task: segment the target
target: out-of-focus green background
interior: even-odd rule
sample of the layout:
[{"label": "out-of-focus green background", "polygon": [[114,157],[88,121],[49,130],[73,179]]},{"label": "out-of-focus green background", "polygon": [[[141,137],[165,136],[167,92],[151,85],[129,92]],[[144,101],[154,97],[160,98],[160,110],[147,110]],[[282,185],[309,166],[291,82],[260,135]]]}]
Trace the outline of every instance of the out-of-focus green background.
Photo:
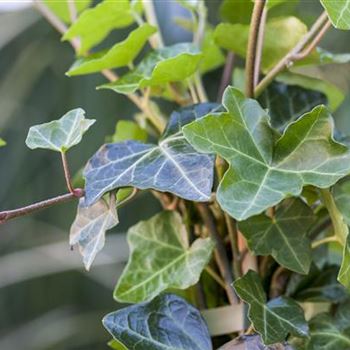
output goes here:
[{"label": "out-of-focus green background", "polygon": [[[74,218],[76,202],[52,208],[33,216],[18,219],[0,226],[0,350],[107,349],[106,343],[110,337],[100,324],[103,315],[120,307],[112,298],[113,288],[127,258],[128,251],[125,239],[125,233],[128,227],[143,218],[147,218],[160,208],[152,197],[141,196],[138,200],[120,210],[120,225],[108,235],[106,247],[98,257],[90,273],[85,273],[78,251],[71,252],[68,243],[69,228]],[[59,155],[53,152],[28,150],[24,143],[28,129],[33,125],[56,119],[72,108],[81,107],[86,110],[88,117],[95,118],[97,122],[84,138],[82,143],[70,151],[68,155],[73,173],[78,171],[104,141],[106,136],[112,134],[117,119],[131,119],[136,110],[127,99],[112,92],[95,90],[95,86],[105,81],[99,74],[68,79],[64,74],[74,59],[73,51],[67,43],[60,42],[60,36],[30,7],[20,10],[8,11],[14,4],[23,5],[25,1],[0,1],[0,135],[9,144],[0,150],[0,210],[17,207],[65,192],[65,187]],[[158,0],[156,4],[163,28],[166,43],[190,40],[190,35],[172,24],[172,18],[186,13],[172,0]],[[331,30],[321,46],[337,52],[350,52],[350,33]],[[335,114],[337,126],[345,133],[350,133],[350,97]],[[298,12],[305,21],[309,21],[321,11],[317,1],[307,0],[299,5]],[[205,79],[214,100],[221,69],[209,74]],[[220,1],[209,1],[210,17],[214,22],[218,20],[217,9]],[[112,43],[126,33],[117,30],[108,39]],[[350,65],[344,68],[350,73]]]}]

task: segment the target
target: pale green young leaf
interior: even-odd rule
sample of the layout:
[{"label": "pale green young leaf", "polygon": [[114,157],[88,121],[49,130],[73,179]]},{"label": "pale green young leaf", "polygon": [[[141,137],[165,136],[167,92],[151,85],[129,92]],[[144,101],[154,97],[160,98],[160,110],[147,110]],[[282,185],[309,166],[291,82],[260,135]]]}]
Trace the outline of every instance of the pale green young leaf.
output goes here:
[{"label": "pale green young leaf", "polygon": [[133,11],[129,0],[105,0],[93,8],[88,9],[81,14],[78,19],[68,30],[63,36],[63,40],[70,40],[76,37],[80,38],[81,45],[79,53],[84,53],[94,46],[101,42],[113,29],[126,27],[130,25],[134,22]]},{"label": "pale green young leaf", "polygon": [[70,76],[93,73],[101,71],[105,69],[116,68],[129,65],[134,60],[148,40],[150,36],[156,32],[156,29],[152,26],[148,24],[144,24],[131,32],[126,39],[114,45],[113,47],[106,51],[96,53],[86,57],[79,58],[73,65],[66,74]]},{"label": "pale green young leaf", "polygon": [[248,246],[255,255],[272,255],[279,264],[293,271],[304,274],[309,272],[311,261],[311,246],[309,238],[307,236],[308,229],[315,219],[311,209],[299,199],[289,199],[282,203],[278,208],[273,219],[263,214],[239,223],[239,229],[247,240]]},{"label": "pale green young leaf", "polygon": [[350,153],[347,147],[334,141],[333,136],[333,120],[327,108],[320,106],[305,114],[287,127],[283,135],[275,142],[276,132],[269,124],[269,118],[266,111],[254,100],[245,98],[240,91],[229,86],[224,93],[223,102],[227,112],[219,114],[210,114],[183,127],[185,137],[199,152],[208,153],[215,153],[227,160],[230,166],[223,178],[217,190],[217,199],[222,208],[239,221],[262,212],[266,209],[278,203],[285,197],[293,195],[298,197],[304,185],[311,185],[325,189],[350,172]]},{"label": "pale green young leaf", "polygon": [[70,229],[70,246],[78,245],[80,253],[83,257],[83,261],[86,269],[89,270],[98,252],[101,251],[105,243],[105,237],[106,231],[116,226],[119,222],[116,210],[115,199],[111,194],[109,202],[108,204],[103,198],[90,206],[84,206],[84,199],[80,200],[76,217]]},{"label": "pale green young leaf", "polygon": [[6,145],[6,141],[4,141],[4,140],[0,138],[0,147],[2,147]]},{"label": "pale green young leaf", "polygon": [[[54,0],[44,0],[45,5],[57,16],[66,23],[71,23],[71,17],[69,9],[69,1],[71,0],[60,0],[62,1]],[[92,0],[73,0],[72,2],[74,5],[77,13],[79,14],[88,7],[89,7],[92,2]]]},{"label": "pale green young leaf", "polygon": [[117,340],[113,339],[114,340],[111,340],[108,344],[109,347],[116,350],[128,350],[122,343]]},{"label": "pale green young leaf", "polygon": [[116,81],[111,83],[100,86],[99,88],[113,90],[119,93],[127,94],[135,92],[137,89],[151,86],[155,86],[173,82],[182,81],[191,76],[197,69],[202,57],[201,53],[193,44],[187,43],[180,43],[172,46],[161,48],[147,55],[137,67],[136,69],[126,74]]},{"label": "pale green young leaf", "polygon": [[126,302],[135,303],[151,299],[164,290],[170,288],[181,289],[185,289],[198,282],[200,275],[210,258],[214,245],[212,241],[208,238],[205,239],[199,238],[190,245],[188,239],[188,235],[185,227],[179,214],[175,212],[163,212],[146,221],[142,221],[128,230],[128,241],[130,248],[130,259],[122,275],[119,280],[114,293],[115,299],[122,302]]},{"label": "pale green young leaf", "polygon": [[[281,58],[291,50],[307,32],[307,26],[295,17],[285,17],[283,18],[274,18],[269,21],[266,26],[262,56],[262,70],[265,71],[269,70],[279,62]],[[232,51],[241,57],[245,58],[250,25],[246,24],[239,24],[221,23],[216,28],[214,34],[215,39],[218,45]]]},{"label": "pale green young leaf", "polygon": [[284,341],[288,334],[291,334],[298,337],[308,337],[308,326],[305,320],[303,310],[296,302],[291,299],[283,297],[278,297],[267,302],[266,296],[258,274],[251,270],[248,273],[234,282],[234,287],[237,293],[249,306],[248,316],[252,323],[254,328],[261,336],[266,345]]},{"label": "pale green young leaf", "polygon": [[26,140],[26,144],[29,148],[34,149],[39,148],[48,149],[59,152],[65,152],[72,147],[80,142],[84,133],[89,129],[91,125],[95,123],[95,119],[85,119],[85,110],[78,108],[70,111],[58,120],[34,126],[29,129],[28,135]]},{"label": "pale green young leaf", "polygon": [[343,254],[342,261],[338,276],[338,281],[344,286],[345,286],[348,291],[350,291],[350,235],[348,234],[345,244],[343,248]]},{"label": "pale green young leaf", "polygon": [[145,129],[143,129],[136,123],[132,121],[126,120],[121,120],[117,122],[115,132],[112,137],[112,142],[121,142],[129,140],[135,140],[143,142],[147,142],[148,135]]},{"label": "pale green young leaf", "polygon": [[319,0],[325,9],[334,27],[338,29],[346,30],[350,30],[350,1],[346,0]]}]

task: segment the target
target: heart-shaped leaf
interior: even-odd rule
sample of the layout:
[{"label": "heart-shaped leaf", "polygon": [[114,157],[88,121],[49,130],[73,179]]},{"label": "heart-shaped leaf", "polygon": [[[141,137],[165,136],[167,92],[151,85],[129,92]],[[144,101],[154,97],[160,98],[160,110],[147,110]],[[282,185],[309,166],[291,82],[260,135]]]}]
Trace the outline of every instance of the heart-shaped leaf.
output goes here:
[{"label": "heart-shaped leaf", "polygon": [[119,301],[134,303],[151,299],[167,288],[185,289],[194,284],[198,281],[202,271],[210,259],[214,245],[212,241],[208,238],[205,239],[199,238],[190,246],[188,239],[188,234],[180,216],[175,212],[163,212],[153,217],[147,221],[142,221],[128,230],[128,242],[130,247],[131,255],[128,263],[122,275],[119,280],[114,293],[115,298]]},{"label": "heart-shaped leaf", "polygon": [[79,53],[84,53],[104,39],[109,33],[113,29],[126,27],[130,25],[134,22],[133,12],[134,10],[129,0],[105,0],[95,7],[84,11],[63,36],[63,40],[70,40],[76,37],[80,38],[81,45]]},{"label": "heart-shaped leaf", "polygon": [[28,135],[26,140],[26,144],[29,148],[34,149],[39,148],[48,149],[59,152],[65,152],[72,147],[80,142],[84,133],[89,129],[91,125],[95,123],[95,120],[91,119],[85,119],[85,111],[79,108],[70,111],[64,115],[61,119],[39,125],[33,126],[29,129]]},{"label": "heart-shaped leaf", "polygon": [[152,26],[148,24],[144,24],[131,32],[125,40],[114,45],[113,47],[106,51],[100,52],[90,55],[87,57],[83,57],[77,60],[66,74],[72,76],[97,72],[101,71],[105,69],[122,67],[132,63],[143,47],[151,35],[156,32],[156,29]]},{"label": "heart-shaped leaf", "polygon": [[217,109],[219,105],[210,103],[187,107],[171,114],[168,126],[158,144],[144,144],[137,141],[127,141],[119,143],[105,145],[94,155],[85,168],[84,175],[86,179],[86,201],[89,206],[105,193],[115,188],[130,186],[142,189],[152,188],[161,191],[171,192],[186,199],[198,201],[207,201],[210,197],[212,188],[214,160],[212,156],[196,153],[193,148],[184,138],[181,130],[182,126]]},{"label": "heart-shaped leaf", "polygon": [[98,252],[104,247],[105,241],[105,235],[106,231],[116,226],[119,222],[116,210],[115,198],[111,194],[109,204],[102,198],[91,206],[85,207],[83,198],[80,200],[76,217],[70,231],[70,245],[73,246],[77,244],[79,247],[80,252],[83,257],[83,261],[86,269],[89,270]]},{"label": "heart-shaped leaf", "polygon": [[347,0],[319,0],[325,9],[334,27],[340,29],[346,30],[350,29],[350,2]]},{"label": "heart-shaped leaf", "polygon": [[226,108],[227,112],[219,114],[210,114],[205,117],[195,121],[183,128],[185,137],[199,152],[216,153],[228,161],[230,168],[225,174],[217,191],[217,198],[222,208],[239,221],[258,214],[281,201],[284,197],[292,195],[298,196],[301,192],[304,185],[311,185],[323,188],[329,187],[349,172],[350,168],[350,153],[347,147],[338,143],[333,140],[333,120],[326,107],[320,106],[305,114],[287,127],[283,135],[276,140],[277,136],[276,131],[270,127],[267,112],[254,100],[245,98],[239,90],[229,87],[224,94],[223,103]]},{"label": "heart-shaped leaf", "polygon": [[247,240],[248,245],[251,251],[256,255],[272,255],[279,264],[293,271],[306,274],[309,270],[311,261],[311,246],[309,238],[307,236],[308,229],[315,219],[311,209],[299,199],[289,199],[282,203],[277,210],[273,218],[263,215],[255,216],[245,221],[239,223],[239,228]]},{"label": "heart-shaped leaf", "polygon": [[204,321],[198,310],[189,304],[184,299],[172,294],[164,294],[148,302],[134,305],[107,315],[103,321],[104,326],[112,335],[116,339],[121,342],[130,350],[212,350],[211,342],[208,330]]},{"label": "heart-shaped leaf", "polygon": [[196,70],[202,57],[201,53],[195,45],[188,43],[180,43],[172,46],[161,48],[147,55],[141,62],[136,69],[126,74],[116,81],[111,83],[103,85],[97,88],[106,89],[110,89],[118,93],[129,94],[134,92],[138,89],[150,86],[155,86],[173,82],[182,81],[191,76]]},{"label": "heart-shaped leaf", "polygon": [[248,316],[252,323],[255,329],[261,336],[266,345],[284,341],[289,333],[298,337],[308,337],[308,326],[304,318],[303,310],[296,302],[291,299],[283,297],[278,297],[267,302],[265,293],[257,273],[251,270],[248,273],[234,282],[234,287],[237,293],[245,302],[249,304],[249,309]]}]

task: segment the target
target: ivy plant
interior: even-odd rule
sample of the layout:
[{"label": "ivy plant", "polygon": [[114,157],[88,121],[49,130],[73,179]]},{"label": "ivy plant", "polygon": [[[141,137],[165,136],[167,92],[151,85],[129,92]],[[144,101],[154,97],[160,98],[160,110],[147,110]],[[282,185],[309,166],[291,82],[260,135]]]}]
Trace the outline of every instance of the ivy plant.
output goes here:
[{"label": "ivy plant", "polygon": [[[82,166],[82,188],[73,187],[67,156],[68,150],[82,141],[85,132],[89,132],[96,120],[86,118],[83,108],[73,109],[57,120],[30,127],[26,143],[29,148],[50,150],[60,153],[68,193],[20,208],[0,212],[0,223],[67,201],[77,201],[77,215],[71,226],[69,244],[78,247],[86,270],[92,269],[95,256],[104,248],[106,233],[119,224],[118,209],[147,191],[160,202],[163,210],[129,228],[127,236],[131,256],[114,288],[115,301],[131,304],[104,317],[103,324],[112,339],[108,344],[113,349],[155,350],[268,349],[350,349],[349,293],[350,289],[350,237],[348,233],[350,201],[350,143],[334,126],[333,114],[346,95],[326,73],[320,74],[328,64],[335,71],[350,61],[350,54],[334,54],[318,47],[328,30],[350,30],[350,2],[343,0],[320,0],[320,13],[309,26],[295,12],[298,1],[276,0],[224,0],[216,7],[219,23],[209,21],[207,5],[204,0],[178,0],[170,6],[183,7],[187,17],[174,18],[174,31],[177,25],[189,31],[193,40],[165,46],[153,0],[132,0],[74,1],[35,0],[36,9],[62,34],[62,40],[72,44],[76,58],[65,74],[70,77],[89,74],[102,74],[107,80],[96,88],[121,94],[135,105],[137,112],[126,120],[118,120],[103,145]],[[112,31],[122,29],[121,42],[110,41]],[[215,89],[207,84],[207,72],[216,77]]]}]

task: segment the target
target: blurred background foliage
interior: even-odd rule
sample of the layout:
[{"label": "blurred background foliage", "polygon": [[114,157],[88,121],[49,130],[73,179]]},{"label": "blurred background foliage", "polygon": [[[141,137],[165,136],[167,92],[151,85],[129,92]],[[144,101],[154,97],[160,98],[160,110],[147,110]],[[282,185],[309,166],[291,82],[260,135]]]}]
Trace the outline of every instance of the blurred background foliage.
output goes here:
[{"label": "blurred background foliage", "polygon": [[[101,325],[101,319],[107,313],[119,307],[112,297],[113,289],[127,258],[128,251],[125,239],[126,229],[141,219],[147,218],[160,209],[152,197],[143,195],[119,212],[121,224],[107,236],[107,245],[89,273],[84,272],[80,257],[77,252],[70,251],[68,244],[69,229],[75,214],[75,202],[55,207],[30,217],[18,219],[0,226],[0,350],[97,349],[107,349],[108,334]],[[132,119],[136,110],[124,96],[107,91],[96,91],[95,87],[105,81],[99,74],[70,78],[64,75],[74,59],[74,52],[67,43],[62,43],[58,34],[30,7],[14,11],[10,9],[17,1],[1,1],[0,12],[0,136],[7,141],[7,147],[0,149],[0,210],[13,208],[65,192],[65,187],[61,164],[55,152],[31,151],[25,147],[24,141],[30,126],[59,118],[70,109],[81,107],[86,110],[88,117],[97,119],[97,123],[85,136],[83,142],[68,154],[73,172],[77,172],[104,141],[107,136],[113,134],[117,119]],[[190,40],[190,34],[173,23],[176,17],[189,15],[173,0],[157,0],[156,5],[166,44]],[[334,52],[350,52],[350,33],[331,29],[320,46]],[[317,1],[302,0],[295,14],[308,24],[322,11]],[[335,113],[336,125],[345,134],[350,134],[350,94]],[[206,75],[205,82],[210,98],[215,101],[222,68]],[[219,21],[218,9],[220,0],[208,0],[210,20],[214,24]],[[108,37],[109,45],[125,36],[126,31],[115,31]],[[163,105],[164,113],[170,113],[172,105]],[[350,72],[350,65],[345,65],[344,72]]]}]

